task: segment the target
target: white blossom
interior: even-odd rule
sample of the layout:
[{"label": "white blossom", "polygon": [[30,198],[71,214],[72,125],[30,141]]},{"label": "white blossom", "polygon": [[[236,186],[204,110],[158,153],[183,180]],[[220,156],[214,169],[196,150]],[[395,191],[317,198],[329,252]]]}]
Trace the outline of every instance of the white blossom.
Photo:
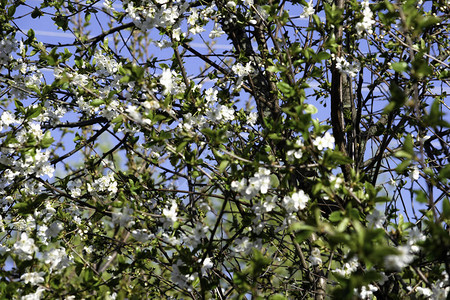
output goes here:
[{"label": "white blossom", "polygon": [[419,179],[420,175],[420,172],[417,166],[414,166],[411,172],[410,176],[411,180],[415,181]]},{"label": "white blossom", "polygon": [[366,219],[368,222],[368,227],[371,228],[377,229],[378,228],[383,228],[383,225],[386,220],[386,216],[378,210],[376,208],[371,214],[366,217]]},{"label": "white blossom", "polygon": [[321,254],[319,249],[315,247],[311,252],[311,254],[309,258],[309,260],[312,266],[320,266],[322,263]]},{"label": "white blossom", "polygon": [[369,2],[368,0],[364,0],[362,3],[363,13],[363,19],[360,23],[359,21],[356,25],[356,28],[358,36],[362,36],[366,31],[369,35],[373,33],[373,27],[375,23],[373,19],[373,14],[369,6]]},{"label": "white blossom", "polygon": [[427,288],[420,287],[416,287],[417,295],[418,296],[424,296],[425,298],[429,298],[431,297],[433,293],[431,289]]},{"label": "white blossom", "polygon": [[336,64],[336,68],[341,72],[339,73],[345,74],[351,77],[355,77],[360,70],[361,68],[360,62],[356,61],[350,64],[345,58],[341,57],[335,57]]},{"label": "white blossom", "polygon": [[179,80],[178,81],[178,76],[176,72],[167,68],[165,69],[164,69],[162,74],[160,78],[160,83],[164,88],[164,94],[173,94],[173,95],[184,91],[185,89],[185,84]]},{"label": "white blossom", "polygon": [[114,177],[114,173],[110,172],[110,173],[95,180],[92,184],[90,183],[87,184],[88,191],[91,193],[107,192],[113,195],[117,193],[118,189],[117,181],[116,181]]},{"label": "white blossom", "polygon": [[391,270],[400,271],[407,266],[412,262],[414,257],[413,256],[410,252],[411,252],[411,248],[408,246],[400,246],[396,248],[400,253],[397,255],[387,255],[384,259],[384,265],[386,269]]},{"label": "white blossom", "polygon": [[358,261],[356,257],[354,257],[351,259],[342,266],[342,268],[338,268],[334,269],[334,272],[339,275],[343,277],[349,277],[352,273],[356,271],[359,265]]},{"label": "white blossom", "polygon": [[260,167],[257,173],[254,174],[254,176],[249,178],[248,180],[244,178],[239,181],[233,181],[231,184],[231,188],[235,191],[241,193],[245,198],[250,199],[254,197],[257,193],[266,194],[271,186],[270,170],[266,169],[267,168]]},{"label": "white blossom", "polygon": [[179,268],[179,267],[183,266],[183,263],[179,258],[176,263],[172,265],[172,269],[171,278],[172,282],[179,286],[179,287],[187,289],[188,291],[192,291],[191,283],[198,277],[197,273],[191,274],[182,274]]},{"label": "white blossom", "polygon": [[21,300],[40,300],[42,297],[42,295],[45,290],[44,288],[40,287],[38,287],[35,293],[28,294],[24,296],[21,297]]},{"label": "white blossom", "polygon": [[108,76],[112,75],[118,71],[120,66],[120,64],[116,61],[106,56],[102,53],[98,51],[94,54],[94,58],[96,62],[97,72],[100,76]]},{"label": "white blossom", "polygon": [[31,260],[33,255],[38,249],[34,242],[33,238],[28,237],[27,233],[23,232],[22,232],[20,236],[20,238],[14,245],[13,249],[12,249],[14,253],[18,255],[20,259],[25,260]]},{"label": "white blossom", "polygon": [[425,240],[426,238],[420,230],[416,227],[415,227],[409,230],[409,236],[407,241],[407,245],[410,247],[412,252],[415,253],[419,251],[420,249],[418,245],[417,247],[417,242],[420,242]]},{"label": "white blossom", "polygon": [[305,194],[303,190],[299,190],[301,191],[295,192],[290,196],[286,196],[284,197],[282,202],[283,206],[286,210],[289,213],[296,212],[305,208],[309,200],[309,196]]},{"label": "white blossom", "polygon": [[213,39],[218,38],[224,34],[226,33],[217,25],[217,22],[214,27],[210,32],[209,34],[209,38]]},{"label": "white blossom", "polygon": [[163,209],[163,215],[165,218],[164,223],[164,227],[167,228],[173,225],[177,220],[177,212],[178,206],[175,200],[172,200],[170,209],[166,207],[166,208]]},{"label": "white blossom", "polygon": [[206,275],[206,271],[209,269],[211,269],[214,265],[211,259],[211,258],[208,257],[203,261],[201,269],[202,275]]},{"label": "white blossom", "polygon": [[313,142],[313,143],[317,148],[318,150],[322,150],[325,148],[327,148],[334,149],[334,145],[335,141],[334,137],[328,132],[327,131],[323,137],[317,137]]},{"label": "white blossom", "polygon": [[18,49],[17,48],[18,44],[16,39],[12,36],[5,36],[7,37],[2,37],[2,39],[0,39],[0,65],[4,65],[8,64],[9,61],[13,59],[11,53]]},{"label": "white blossom", "polygon": [[303,12],[300,15],[301,18],[308,18],[314,14],[315,12],[314,5],[312,0],[308,3],[308,5],[303,8]]},{"label": "white blossom", "polygon": [[450,285],[449,278],[448,274],[444,271],[441,276],[441,279],[436,281],[432,286],[432,294],[431,299],[436,300],[442,300],[447,299],[450,292]]},{"label": "white blossom", "polygon": [[303,146],[303,142],[299,137],[295,142],[294,147],[295,145],[295,149],[292,149],[288,150],[286,154],[289,161],[294,161],[295,159],[299,159],[303,156],[303,152],[301,148]]},{"label": "white blossom", "polygon": [[5,127],[9,127],[8,126],[17,122],[14,116],[8,111],[4,111],[2,114],[0,120],[1,118],[0,125],[0,130],[2,125]]},{"label": "white blossom", "polygon": [[208,118],[212,120],[210,121],[217,122],[222,122],[220,121],[228,122],[234,120],[234,110],[224,105],[219,104],[217,107],[214,107],[210,109],[207,113]]},{"label": "white blossom", "polygon": [[26,284],[37,285],[40,283],[44,282],[44,277],[42,277],[46,274],[43,272],[31,272],[29,273],[25,273],[19,278]]},{"label": "white blossom", "polygon": [[237,253],[243,253],[248,254],[249,252],[252,248],[252,243],[248,237],[243,237],[243,238],[235,240],[235,244],[236,246],[232,248],[233,251]]},{"label": "white blossom", "polygon": [[367,285],[369,286],[362,286],[360,291],[359,293],[356,289],[356,293],[358,294],[358,299],[366,300],[370,300],[373,299],[373,293],[377,291],[378,289],[377,287],[371,284]]},{"label": "white blossom", "polygon": [[49,265],[51,270],[55,270],[59,271],[69,266],[72,261],[72,259],[67,256],[66,251],[64,248],[57,248],[51,250],[44,253],[43,258],[42,258],[45,263]]},{"label": "white blossom", "polygon": [[112,213],[112,222],[126,228],[133,226],[135,223],[133,216],[133,209],[127,206],[124,206],[121,211]]},{"label": "white blossom", "polygon": [[232,71],[237,75],[240,77],[244,77],[247,76],[253,72],[254,72],[254,70],[249,61],[244,67],[241,63],[237,63],[232,66]]},{"label": "white blossom", "polygon": [[257,113],[255,112],[250,112],[247,118],[247,124],[251,126],[254,126],[256,124],[257,120]]},{"label": "white blossom", "polygon": [[132,236],[137,240],[135,241],[141,242],[143,243],[148,241],[153,238],[154,238],[154,234],[153,234],[146,229],[135,229],[131,231]]}]

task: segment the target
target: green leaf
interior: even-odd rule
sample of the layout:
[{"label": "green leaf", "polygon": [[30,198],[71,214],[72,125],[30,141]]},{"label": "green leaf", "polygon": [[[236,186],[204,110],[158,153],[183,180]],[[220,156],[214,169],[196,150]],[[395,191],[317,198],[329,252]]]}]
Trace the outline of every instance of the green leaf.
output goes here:
[{"label": "green leaf", "polygon": [[226,168],[229,164],[229,161],[227,160],[222,160],[219,166],[219,172],[221,172],[222,173]]},{"label": "green leaf", "polygon": [[59,15],[52,18],[54,20],[56,25],[64,31],[68,30],[69,17]]},{"label": "green leaf", "polygon": [[339,211],[336,211],[332,212],[329,216],[329,220],[332,222],[340,222],[338,221],[342,220],[342,213]]},{"label": "green leaf", "polygon": [[428,125],[429,126],[437,126],[450,127],[450,124],[444,120],[444,114],[442,111],[441,102],[439,99],[435,99],[432,105],[431,105],[429,114],[425,117],[425,121]]},{"label": "green leaf", "polygon": [[320,61],[329,59],[332,56],[327,52],[322,52],[324,51],[320,52],[316,55],[316,61],[320,62]]},{"label": "green leaf", "polygon": [[400,61],[402,62],[396,62],[391,64],[392,69],[397,72],[400,73],[407,71],[408,67],[408,64],[406,62]]},{"label": "green leaf", "polygon": [[105,103],[106,102],[102,99],[99,98],[92,100],[90,103],[91,106],[96,107],[97,107]]},{"label": "green leaf", "polygon": [[450,165],[448,165],[444,166],[439,172],[439,176],[437,177],[441,180],[445,180],[450,178]]},{"label": "green leaf", "polygon": [[327,151],[325,157],[327,162],[331,162],[334,165],[348,164],[353,162],[353,160],[347,156],[345,156],[342,152],[338,151]]},{"label": "green leaf", "polygon": [[406,152],[410,157],[408,158],[413,158],[414,156],[414,146],[413,139],[411,134],[408,134],[406,137],[402,147],[404,152]]},{"label": "green leaf", "polygon": [[310,104],[306,104],[306,106],[304,110],[305,113],[311,114],[315,114],[319,111],[318,110],[314,105]]},{"label": "green leaf", "polygon": [[389,88],[390,90],[391,97],[390,98],[390,102],[384,109],[384,113],[389,113],[393,111],[394,110],[398,109],[403,106],[407,99],[406,95],[402,89],[394,82],[392,82]]},{"label": "green leaf", "polygon": [[415,190],[414,192],[416,195],[416,201],[420,202],[421,203],[428,203],[428,199],[427,195],[424,191],[420,190]]},{"label": "green leaf", "polygon": [[395,169],[398,174],[403,174],[410,165],[411,164],[411,160],[407,159],[405,160],[396,167]]},{"label": "green leaf", "polygon": [[54,140],[51,136],[51,132],[49,131],[47,131],[44,135],[40,143],[41,147],[44,148],[48,148],[54,141]]},{"label": "green leaf", "polygon": [[289,97],[294,95],[294,89],[288,84],[284,82],[279,82],[278,81],[277,86],[280,90],[283,93],[287,96]]},{"label": "green leaf", "polygon": [[414,59],[412,63],[412,73],[416,78],[421,79],[424,77],[425,77],[432,74],[432,68],[429,66],[427,61],[421,57],[419,56]]},{"label": "green leaf", "polygon": [[8,10],[8,15],[9,17],[13,17],[15,13],[16,9],[16,7],[17,6],[13,5],[9,7]]},{"label": "green leaf", "polygon": [[287,297],[281,294],[274,294],[276,295],[271,295],[269,298],[269,300],[284,300],[288,299]]},{"label": "green leaf", "polygon": [[42,108],[43,107],[38,106],[36,107],[31,107],[27,108],[25,116],[26,119],[32,119],[37,117],[41,114]]},{"label": "green leaf", "polygon": [[35,7],[35,8],[31,14],[31,17],[34,19],[38,17],[40,17],[44,15],[42,11],[37,7]]},{"label": "green leaf", "polygon": [[271,186],[274,188],[278,188],[278,187],[280,184],[280,182],[276,174],[271,174],[270,177]]},{"label": "green leaf", "polygon": [[443,200],[442,207],[442,217],[445,219],[450,220],[450,203],[448,198],[446,198]]}]

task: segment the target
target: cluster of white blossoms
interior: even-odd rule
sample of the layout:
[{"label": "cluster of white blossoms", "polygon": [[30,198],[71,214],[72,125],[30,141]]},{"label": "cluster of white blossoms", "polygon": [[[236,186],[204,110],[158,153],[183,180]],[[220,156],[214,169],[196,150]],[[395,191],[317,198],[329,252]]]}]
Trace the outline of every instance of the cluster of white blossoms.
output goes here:
[{"label": "cluster of white blossoms", "polygon": [[178,128],[182,129],[185,132],[190,134],[194,132],[193,128],[202,128],[206,126],[207,124],[207,120],[205,116],[201,114],[194,116],[193,117],[192,113],[188,113],[184,115],[183,116],[183,121],[178,124]]},{"label": "cluster of white blossoms", "polygon": [[352,62],[354,63],[349,63],[345,58],[341,57],[336,57],[332,55],[336,62],[336,68],[341,72],[339,73],[345,74],[351,77],[355,77],[360,70],[361,70],[361,66],[359,62],[357,61]]},{"label": "cluster of white blossoms", "polygon": [[253,249],[261,249],[262,247],[262,240],[263,239],[259,238],[253,241],[248,237],[244,236],[244,237],[236,239],[234,242],[235,246],[231,248],[234,253],[248,255],[251,251]]},{"label": "cluster of white blossoms", "polygon": [[[58,272],[62,270],[71,264],[72,258],[66,254],[66,250],[63,247],[51,249],[43,253],[40,253],[34,239],[29,236],[26,232],[21,232],[18,238],[11,249],[4,247],[4,251],[12,251],[21,260],[32,260],[33,258],[37,258],[42,261],[49,266],[51,272],[55,271]],[[39,273],[31,273],[26,276],[22,279],[25,280],[33,281],[38,284],[39,279],[35,277]]]},{"label": "cluster of white blossoms", "polygon": [[20,237],[16,242],[13,247],[12,250],[14,254],[18,255],[19,259],[24,260],[30,260],[32,259],[34,254],[38,251],[38,247],[35,244],[35,243],[34,239],[30,238],[26,232],[21,232]]},{"label": "cluster of white blossoms", "polygon": [[262,194],[266,194],[271,186],[270,170],[266,169],[267,168],[260,167],[257,173],[252,177],[247,180],[246,178],[241,179],[241,181],[234,181],[231,183],[231,187],[234,191],[238,192],[242,195],[247,199],[253,198],[256,194],[260,193]]},{"label": "cluster of white blossoms", "polygon": [[123,1],[126,6],[125,12],[132,20],[135,25],[140,29],[144,31],[149,30],[153,28],[158,27],[166,28],[174,25],[177,21],[180,16],[187,8],[188,3],[184,3],[178,6],[176,3],[171,3],[171,5],[165,4],[169,1],[163,0],[157,0],[156,4],[151,1],[143,1],[142,5],[138,8],[134,7],[133,2],[129,1]]},{"label": "cluster of white blossoms", "polygon": [[[50,152],[48,151],[37,149],[35,153],[23,153],[19,159],[17,159],[21,149],[25,149],[30,141],[31,139],[34,143],[38,144],[45,140],[46,142],[51,140],[50,132],[43,133],[40,123],[34,122],[26,123],[26,121],[16,119],[10,112],[4,111],[0,119],[0,129],[5,129],[9,126],[16,124],[20,122],[24,122],[18,130],[16,129],[15,142],[3,143],[0,155],[0,163],[8,167],[4,172],[2,177],[0,179],[0,188],[2,189],[6,186],[12,183],[16,176],[34,174],[38,177],[45,176],[52,177],[55,170],[51,165],[49,160]],[[0,194],[4,191],[0,190]]]},{"label": "cluster of white blossoms", "polygon": [[180,270],[180,266],[181,268],[184,264],[182,260],[178,259],[176,263],[172,265],[171,279],[173,283],[177,285],[178,287],[191,291],[193,290],[192,285],[192,284],[198,277],[198,273],[196,272],[192,274],[183,274]]},{"label": "cluster of white blossoms", "polygon": [[303,155],[302,146],[303,148],[303,141],[301,138],[297,138],[294,143],[294,145],[295,149],[291,149],[287,151],[287,160],[289,161],[293,161],[296,159],[300,159]]},{"label": "cluster of white blossoms", "polygon": [[121,64],[120,64],[116,61],[106,56],[98,50],[94,55],[94,59],[96,63],[97,72],[99,76],[106,76],[104,77],[110,76],[116,73],[119,69]]},{"label": "cluster of white blossoms", "polygon": [[256,233],[256,234],[260,234],[264,228],[266,224],[266,223],[263,219],[263,215],[266,213],[270,212],[276,208],[277,204],[276,205],[278,198],[277,196],[273,196],[267,195],[261,202],[255,201],[252,207],[252,211],[254,212],[255,216],[252,221],[252,231]]},{"label": "cluster of white blossoms", "polygon": [[288,214],[302,210],[306,208],[306,206],[310,199],[308,195],[302,190],[295,192],[290,196],[285,196],[282,201],[282,204]]},{"label": "cluster of white blossoms", "polygon": [[134,225],[135,223],[133,214],[134,210],[128,206],[124,206],[120,211],[113,212],[112,215],[112,221],[113,223],[122,227],[128,228]]},{"label": "cluster of white blossoms", "polygon": [[110,172],[110,173],[95,180],[92,184],[88,182],[87,186],[88,192],[93,193],[109,192],[113,195],[117,193],[118,187],[117,181],[116,181],[114,177],[114,173]]},{"label": "cluster of white blossoms", "polygon": [[209,227],[205,225],[200,222],[197,222],[191,233],[183,233],[181,237],[181,238],[185,245],[190,247],[195,248],[200,244],[201,244],[201,240],[207,238],[207,234],[209,231]]},{"label": "cluster of white blossoms", "polygon": [[311,252],[311,254],[309,258],[309,263],[310,261],[311,266],[320,266],[322,263],[321,255],[320,250],[316,247],[314,247]]},{"label": "cluster of white blossoms", "polygon": [[373,33],[373,24],[374,26],[375,22],[373,19],[373,14],[369,6],[369,2],[368,0],[364,0],[362,3],[363,13],[363,18],[362,22],[357,22],[356,27],[357,33],[360,37],[364,35],[364,32],[368,32],[366,33],[371,34]]},{"label": "cluster of white blossoms", "polygon": [[43,78],[43,73],[34,65],[29,65],[26,63],[21,59],[19,59],[18,64],[16,68],[16,69],[20,70],[18,74],[14,75],[14,79],[17,85],[23,82],[23,84],[27,87],[35,87],[33,86],[39,87],[42,83]]},{"label": "cluster of white blossoms", "polygon": [[359,263],[356,257],[352,257],[348,262],[344,263],[342,267],[340,268],[336,268],[332,271],[342,277],[349,277],[352,273],[356,271],[359,265]]},{"label": "cluster of white blossoms", "polygon": [[1,39],[0,42],[0,66],[8,64],[13,58],[12,53],[17,49],[18,45],[18,43],[16,39],[12,36],[8,36],[6,37]]},{"label": "cluster of white blossoms", "polygon": [[85,86],[87,85],[89,81],[89,77],[87,75],[76,72],[71,73],[67,71],[57,67],[55,68],[54,69],[54,74],[55,78],[59,79],[63,78],[63,75],[68,77],[70,79],[69,81],[70,85],[76,88],[76,87]]},{"label": "cluster of white blossoms", "polygon": [[310,0],[310,1],[307,6],[306,5],[303,9],[303,11],[300,15],[301,18],[308,18],[314,14],[315,12],[314,5],[312,0]]},{"label": "cluster of white blossoms", "polygon": [[375,209],[371,214],[366,217],[366,219],[368,222],[368,227],[371,228],[377,229],[379,228],[383,228],[383,226],[386,220],[386,216],[381,212],[379,210]]},{"label": "cluster of white blossoms", "polygon": [[417,243],[425,240],[426,238],[416,227],[407,231],[408,237],[406,244],[399,246],[396,248],[400,253],[396,255],[387,255],[384,259],[384,264],[385,268],[389,270],[400,271],[404,268],[408,266],[414,259],[414,253],[419,252],[420,248]]},{"label": "cluster of white blossoms", "polygon": [[217,24],[219,23],[215,23],[214,28],[210,31],[209,36],[209,38],[213,39],[221,37],[221,36],[226,33],[221,29],[220,25]]},{"label": "cluster of white blossoms", "polygon": [[255,71],[251,63],[252,62],[247,62],[245,66],[238,62],[239,63],[235,63],[232,67],[232,71],[238,76],[238,79],[236,83],[236,88],[240,88],[245,77],[251,74]]},{"label": "cluster of white blossoms", "polygon": [[229,122],[234,120],[234,109],[220,104],[218,105],[209,109],[206,114],[209,119],[213,122]]},{"label": "cluster of white blossoms", "polygon": [[358,289],[355,289],[355,293],[358,297],[358,299],[365,300],[372,300],[374,295],[373,293],[377,291],[378,291],[378,287],[374,285],[370,284],[369,285],[361,287],[360,291],[356,290]]},{"label": "cluster of white blossoms", "polygon": [[40,283],[44,282],[44,280],[45,272],[31,272],[27,273],[24,273],[20,278],[25,284],[36,285],[40,284]]},{"label": "cluster of white blossoms", "polygon": [[448,299],[448,295],[450,294],[450,284],[448,272],[444,271],[442,273],[441,279],[437,280],[435,283],[431,284],[431,289],[427,287],[423,288],[424,287],[416,287],[417,296],[422,296],[428,299],[433,300],[439,300]]},{"label": "cluster of white blossoms", "polygon": [[317,149],[321,151],[322,150],[325,148],[334,149],[335,144],[335,140],[333,136],[328,132],[327,131],[323,137],[316,137],[313,142],[313,145],[317,147]]},{"label": "cluster of white blossoms", "polygon": [[14,116],[13,114],[12,114],[8,111],[4,111],[1,116],[0,119],[0,130],[4,130],[8,128],[10,125],[17,124],[18,122]]},{"label": "cluster of white blossoms", "polygon": [[176,72],[167,68],[165,69],[164,69],[162,74],[160,78],[160,83],[164,88],[164,94],[170,94],[174,95],[185,91],[186,87],[184,81],[183,83]]},{"label": "cluster of white blossoms", "polygon": [[176,222],[178,218],[177,213],[178,205],[175,200],[172,200],[170,208],[168,207],[164,208],[162,214],[164,217],[164,225],[163,223],[164,228],[168,228],[172,226]]},{"label": "cluster of white blossoms", "polygon": [[66,254],[66,250],[62,247],[58,248],[55,248],[48,251],[43,254],[42,260],[48,265],[49,265],[51,273],[53,271],[60,272],[69,266],[73,263],[73,257],[69,255]]}]

